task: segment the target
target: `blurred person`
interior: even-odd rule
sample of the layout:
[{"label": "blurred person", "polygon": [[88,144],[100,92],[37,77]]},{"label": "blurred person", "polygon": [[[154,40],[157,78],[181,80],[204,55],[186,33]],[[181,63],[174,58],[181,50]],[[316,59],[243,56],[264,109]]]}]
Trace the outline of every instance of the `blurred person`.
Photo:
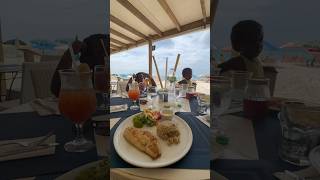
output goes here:
[{"label": "blurred person", "polygon": [[129,91],[129,84],[131,84],[133,80],[133,79],[137,82],[139,83],[139,89],[144,89],[145,87],[144,81],[147,77],[149,79],[149,83],[151,79],[151,86],[157,86],[153,78],[148,75],[150,74],[143,72],[138,72],[138,73],[134,75],[134,76],[130,78],[128,82],[126,87],[126,91]]},{"label": "blurred person", "polygon": [[261,63],[258,58],[259,54],[262,52],[263,46],[263,29],[262,25],[257,22],[253,20],[245,20],[239,22],[233,26],[231,34],[231,41],[233,50],[239,53],[239,55],[234,57],[223,63],[218,66],[221,70],[220,73],[222,74],[226,73],[230,71],[247,71],[252,73],[253,78],[260,78],[264,77],[264,72],[263,67]]},{"label": "blurred person", "polygon": [[[74,51],[75,56],[78,56],[81,63],[87,63],[91,70],[93,70],[95,65],[105,65],[105,50],[108,54],[109,57],[109,35],[103,34],[95,34],[85,38],[82,42],[77,39],[72,43],[73,53]],[[51,83],[51,91],[57,98],[59,95],[60,88],[61,86],[61,82],[59,72],[59,70],[67,69],[71,69],[72,67],[72,59],[70,49],[69,49],[65,51],[65,52],[60,60],[60,61],[53,76]],[[106,49],[104,50],[101,44],[101,40],[99,39],[102,39],[106,47]]]}]

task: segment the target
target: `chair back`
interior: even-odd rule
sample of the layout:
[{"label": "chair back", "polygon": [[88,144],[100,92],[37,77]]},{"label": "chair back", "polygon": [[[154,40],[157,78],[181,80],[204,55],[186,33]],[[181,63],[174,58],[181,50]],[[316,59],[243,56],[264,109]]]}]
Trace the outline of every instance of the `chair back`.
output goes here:
[{"label": "chair back", "polygon": [[124,93],[126,93],[126,88],[128,81],[118,81],[117,90],[117,94],[122,95]]},{"label": "chair back", "polygon": [[21,91],[20,104],[25,103],[30,101],[36,98],[41,98],[45,97],[50,96],[50,88],[52,77],[58,63],[59,62],[25,62],[24,64],[23,62],[22,72]]}]

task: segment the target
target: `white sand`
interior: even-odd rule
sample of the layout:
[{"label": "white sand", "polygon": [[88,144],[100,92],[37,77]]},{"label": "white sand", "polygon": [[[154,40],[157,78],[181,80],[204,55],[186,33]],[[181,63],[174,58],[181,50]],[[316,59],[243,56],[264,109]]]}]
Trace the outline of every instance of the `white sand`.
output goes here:
[{"label": "white sand", "polygon": [[316,103],[320,103],[320,68],[312,68],[298,65],[288,64],[281,64],[278,69],[277,67],[278,73],[274,95],[274,96],[278,97],[293,98],[311,102]]}]

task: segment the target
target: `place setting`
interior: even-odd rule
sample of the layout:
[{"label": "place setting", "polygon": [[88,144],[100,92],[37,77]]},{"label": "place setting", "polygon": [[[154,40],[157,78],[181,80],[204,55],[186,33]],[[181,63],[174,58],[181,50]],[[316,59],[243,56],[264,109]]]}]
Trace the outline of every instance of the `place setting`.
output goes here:
[{"label": "place setting", "polygon": [[[111,113],[112,116],[117,114],[119,118],[116,118],[112,123],[110,136],[111,140],[111,152],[110,156],[111,168],[111,176],[127,176],[150,177],[146,171],[153,171],[157,174],[166,169],[171,169],[175,172],[179,172],[179,169],[184,170],[201,170],[209,167],[209,163],[204,163],[209,156],[205,156],[205,152],[209,152],[209,143],[208,139],[209,135],[210,117],[210,96],[206,94],[196,92],[195,86],[189,85],[179,85],[175,76],[176,71],[173,67],[168,74],[166,70],[164,83],[158,87],[153,85],[149,76],[140,77],[142,74],[133,74],[127,85],[128,98],[133,102],[117,97],[111,98],[111,103],[123,104],[121,102],[127,102],[128,107],[127,112],[124,111]],[[178,64],[178,57],[175,64]]]}]

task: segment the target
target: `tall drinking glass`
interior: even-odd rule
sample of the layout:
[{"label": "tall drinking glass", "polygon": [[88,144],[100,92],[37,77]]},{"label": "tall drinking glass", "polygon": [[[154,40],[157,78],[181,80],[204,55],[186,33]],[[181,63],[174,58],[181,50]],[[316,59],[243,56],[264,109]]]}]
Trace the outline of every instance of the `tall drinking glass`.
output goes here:
[{"label": "tall drinking glass", "polygon": [[97,65],[95,66],[94,75],[94,82],[95,90],[102,94],[103,95],[103,99],[104,107],[103,106],[102,110],[107,110],[108,106],[107,101],[108,103],[108,99],[109,85],[107,81],[107,76],[108,76],[106,67],[103,65]]},{"label": "tall drinking glass", "polygon": [[231,84],[233,92],[232,95],[232,99],[234,102],[238,102],[238,103],[242,104],[242,103],[244,99],[245,94],[245,90],[248,84],[248,79],[251,78],[252,74],[251,72],[245,71],[233,71],[231,75]]},{"label": "tall drinking glass", "polygon": [[69,142],[64,145],[65,150],[69,152],[84,152],[94,147],[93,141],[86,140],[83,135],[83,126],[84,122],[90,119],[92,113],[96,111],[96,98],[95,93],[92,86],[91,72],[76,72],[73,70],[62,70],[59,71],[61,79],[61,89],[59,95],[59,109],[62,115],[66,118],[70,120],[75,124],[76,128],[76,138]]},{"label": "tall drinking glass", "polygon": [[139,85],[137,82],[133,82],[129,84],[128,83],[129,89],[128,94],[129,98],[133,101],[133,105],[129,108],[132,110],[138,110],[140,109],[136,102],[139,98],[140,94]]},{"label": "tall drinking glass", "polygon": [[220,132],[223,130],[219,127],[219,119],[220,115],[226,111],[230,106],[232,97],[231,92],[231,83],[230,79],[223,76],[213,76],[212,78],[211,85],[212,83],[213,92],[212,97],[213,95],[213,124],[213,130]]},{"label": "tall drinking glass", "polygon": [[157,96],[157,87],[155,86],[149,86],[147,92],[148,101],[149,99],[151,103],[150,106],[150,108],[153,109],[154,107],[155,100]]}]

